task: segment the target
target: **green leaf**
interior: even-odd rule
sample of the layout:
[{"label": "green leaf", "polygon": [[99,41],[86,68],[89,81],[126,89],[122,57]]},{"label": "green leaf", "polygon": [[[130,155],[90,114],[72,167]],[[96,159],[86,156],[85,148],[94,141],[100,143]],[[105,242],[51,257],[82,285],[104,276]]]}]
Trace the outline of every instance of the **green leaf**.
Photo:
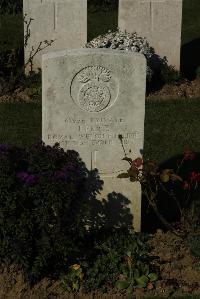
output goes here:
[{"label": "green leaf", "polygon": [[146,276],[148,276],[149,272],[149,266],[146,264],[145,264],[142,269],[143,274]]},{"label": "green leaf", "polygon": [[120,281],[120,280],[116,282],[115,286],[120,290],[126,289],[130,286],[130,282],[126,281]]},{"label": "green leaf", "polygon": [[139,270],[138,269],[134,269],[133,274],[134,272],[134,277],[135,279],[140,277]]},{"label": "green leaf", "polygon": [[127,289],[128,294],[131,294],[133,291],[133,285],[132,287],[131,283]]},{"label": "green leaf", "polygon": [[158,277],[156,273],[150,273],[148,274],[148,278],[149,278],[151,282],[155,281],[159,278]]},{"label": "green leaf", "polygon": [[143,275],[141,277],[137,278],[135,278],[135,279],[137,283],[137,287],[141,288],[146,287],[147,283],[148,283],[149,279],[147,276]]},{"label": "green leaf", "polygon": [[129,174],[127,173],[122,173],[118,175],[117,178],[129,178]]},{"label": "green leaf", "polygon": [[73,282],[72,285],[73,290],[76,290],[76,292],[79,288],[79,284],[77,282]]}]

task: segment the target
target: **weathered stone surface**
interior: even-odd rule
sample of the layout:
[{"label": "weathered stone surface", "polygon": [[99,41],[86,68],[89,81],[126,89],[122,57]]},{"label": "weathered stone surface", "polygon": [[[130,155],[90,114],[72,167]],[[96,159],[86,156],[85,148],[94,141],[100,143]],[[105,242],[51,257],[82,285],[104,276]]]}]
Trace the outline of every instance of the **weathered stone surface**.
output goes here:
[{"label": "weathered stone surface", "polygon": [[[125,154],[118,135],[122,135],[125,152],[133,158],[140,156],[140,151],[143,147],[144,129],[145,99],[146,67],[145,57],[141,54],[136,54],[126,51],[118,51],[107,49],[76,49],[49,53],[44,55],[42,64],[43,76],[42,86],[43,90],[42,109],[42,132],[43,140],[46,144],[53,145],[57,142],[65,149],[73,149],[79,152],[88,169],[97,168],[104,183],[103,189],[99,198],[108,200],[111,208],[109,216],[118,218],[122,217],[127,225],[131,223],[136,231],[140,231],[141,197],[140,183],[131,183],[128,179],[118,179],[117,175],[128,170],[129,164],[122,160]],[[128,202],[131,214],[127,216],[125,207]]]},{"label": "weathered stone surface", "polygon": [[119,0],[119,17],[118,22],[120,30],[125,30],[128,32],[136,32],[140,35],[146,38],[150,44],[155,49],[156,53],[162,57],[166,56],[169,64],[174,66],[178,71],[180,67],[180,57],[181,35],[182,13],[182,0]]},{"label": "weathered stone surface", "polygon": [[[28,21],[32,18],[30,29],[30,37],[28,40],[28,45],[25,49],[25,62],[27,62],[33,46],[35,52],[40,42],[46,40],[48,41],[55,40],[52,45],[41,51],[33,58],[33,70],[37,70],[37,68],[41,68],[41,55],[50,51],[76,48],[80,48],[84,46],[87,41],[87,0],[23,0],[24,16],[26,13],[26,20]],[[26,35],[26,26],[24,26],[24,35]],[[27,67],[26,71],[30,71],[30,67]],[[44,43],[40,46],[45,47]]]}]

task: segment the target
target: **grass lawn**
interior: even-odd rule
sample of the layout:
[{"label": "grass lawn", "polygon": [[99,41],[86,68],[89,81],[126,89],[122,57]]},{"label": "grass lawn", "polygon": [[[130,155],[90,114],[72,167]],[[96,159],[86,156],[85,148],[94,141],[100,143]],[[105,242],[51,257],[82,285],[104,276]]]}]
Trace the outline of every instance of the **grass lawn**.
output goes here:
[{"label": "grass lawn", "polygon": [[198,0],[183,0],[183,11],[182,30],[182,45],[187,43],[195,39],[200,38],[200,1]]},{"label": "grass lawn", "polygon": [[[199,136],[200,120],[200,99],[194,100],[176,100],[165,102],[161,101],[149,102],[146,103],[145,130],[145,134],[144,153],[146,158],[150,158],[155,160],[161,162],[174,157],[175,155],[180,154],[187,148],[200,152],[200,140]],[[16,144],[22,146],[30,145],[41,138],[41,125],[42,113],[41,104],[37,103],[14,103],[10,104],[4,103],[0,103],[0,143]]]},{"label": "grass lawn", "polygon": [[23,21],[22,14],[19,14],[15,15],[0,15],[0,50],[3,46],[4,49],[10,49],[14,48],[23,47]]},{"label": "grass lawn", "polygon": [[154,159],[159,162],[162,162],[178,154],[182,154],[185,148],[200,152],[200,140],[199,136],[200,120],[199,116],[200,114],[200,99],[194,99],[192,100],[178,100],[150,102],[146,103],[145,126],[145,138],[144,149],[145,157],[148,158]]},{"label": "grass lawn", "polygon": [[38,138],[41,138],[41,129],[42,131],[41,124],[42,119],[41,110],[41,104],[29,103],[14,103],[10,104],[6,103],[0,103],[0,143],[4,143],[17,145],[24,146],[30,145],[37,142]]},{"label": "grass lawn", "polygon": [[[146,109],[145,132],[145,143],[144,148],[146,157],[152,158],[161,161],[169,158],[176,154],[181,153],[186,147],[200,152],[199,132],[200,122],[199,116],[200,114],[200,102],[197,100],[189,100],[185,101],[181,101],[165,102],[146,102]],[[6,143],[24,145],[30,144],[36,141],[38,137],[41,138],[41,105],[37,104],[15,103],[11,104],[0,104],[0,143]],[[200,10],[200,0],[184,0],[183,9],[182,44],[187,43],[194,39],[200,38],[200,20],[199,16]],[[88,40],[100,34],[106,32],[109,28],[113,29],[117,27],[117,11],[95,11],[95,7],[90,7],[88,14]],[[8,48],[13,47],[18,44],[23,42],[23,25],[22,14],[14,16],[1,16],[0,25],[0,43],[8,41]]]}]

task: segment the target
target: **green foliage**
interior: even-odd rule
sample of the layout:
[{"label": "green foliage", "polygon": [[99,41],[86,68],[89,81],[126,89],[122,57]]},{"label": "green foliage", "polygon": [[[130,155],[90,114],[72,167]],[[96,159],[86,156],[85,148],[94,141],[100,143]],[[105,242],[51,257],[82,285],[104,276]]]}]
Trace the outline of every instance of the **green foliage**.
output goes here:
[{"label": "green foliage", "polygon": [[176,82],[180,80],[181,79],[181,75],[179,71],[175,70],[175,68],[173,66],[169,65],[163,60],[163,64],[161,64],[160,74],[161,80],[162,81],[164,82],[162,83],[168,84]]},{"label": "green foliage", "polygon": [[199,66],[196,71],[196,76],[199,80],[200,78],[200,66]]},{"label": "green foliage", "polygon": [[74,264],[69,268],[69,272],[65,275],[61,277],[61,286],[64,290],[73,291],[78,291],[80,287],[80,283],[83,278],[83,274],[82,269],[79,264]]},{"label": "green foliage", "polygon": [[[197,216],[199,208],[200,174],[197,154],[189,150],[185,150],[184,154],[175,160],[174,167],[169,169],[167,168],[161,167],[154,161],[148,159],[144,160],[140,157],[133,159],[127,157],[125,152],[125,158],[121,159],[128,162],[130,166],[127,172],[119,174],[117,178],[129,178],[131,182],[139,182],[142,187],[142,191],[149,204],[154,211],[156,215],[166,228],[170,230],[175,234],[181,237],[185,237],[185,233],[187,236],[187,231],[185,232],[178,233],[167,219],[162,214],[159,209],[158,198],[158,194],[165,194],[169,200],[171,199],[177,210],[179,215],[179,219],[182,223],[186,222],[189,223],[189,219]],[[124,150],[123,138],[119,134],[119,139]],[[194,230],[195,221],[192,225]],[[196,166],[194,162],[196,158]]]},{"label": "green foliage", "polygon": [[130,252],[132,257],[137,263],[136,269],[138,269],[138,265],[141,263],[144,267],[149,265],[149,260],[147,254],[148,248],[146,244],[147,237],[144,235],[126,231],[127,230],[122,230],[117,232],[112,233],[106,236],[105,232],[99,233],[95,238],[96,240],[92,246],[90,246],[92,250],[83,258],[80,261],[85,275],[83,285],[86,291],[90,291],[96,289],[106,292],[109,288],[113,288],[120,275],[123,271],[124,267],[124,261],[127,255],[126,253]]},{"label": "green foliage", "polygon": [[116,287],[120,290],[127,289],[128,293],[132,293],[134,287],[135,288],[143,288],[147,287],[148,283],[151,283],[157,280],[158,277],[157,277],[156,273],[151,273],[149,270],[149,265],[142,262],[133,258],[131,252],[128,252],[125,259],[126,263],[123,265],[122,274],[120,278],[116,283]]},{"label": "green foliage", "polygon": [[90,184],[91,175],[75,151],[70,151],[66,152],[57,145],[53,147],[46,146],[41,142],[27,149],[3,145],[0,146],[0,212],[0,261],[11,264],[13,262],[19,265],[25,272],[28,278],[33,282],[47,275],[56,274],[71,264],[73,259],[81,252],[82,243],[89,211],[89,200],[93,194],[98,191],[95,182],[99,181],[93,173],[93,185]]},{"label": "green foliage", "polygon": [[191,252],[195,257],[200,258],[200,233],[198,234],[193,234],[195,235],[191,234],[187,239],[187,243],[189,247]]},{"label": "green foliage", "polygon": [[22,12],[23,8],[23,0],[1,0],[0,3],[0,14],[16,14],[20,12]]},{"label": "green foliage", "polygon": [[7,90],[12,91],[14,90],[16,86],[19,79],[22,75],[21,67],[22,61],[21,62],[22,49],[18,48],[17,49],[5,50],[1,50],[0,61],[1,68],[0,75],[6,82],[6,90],[1,92],[6,92]]}]

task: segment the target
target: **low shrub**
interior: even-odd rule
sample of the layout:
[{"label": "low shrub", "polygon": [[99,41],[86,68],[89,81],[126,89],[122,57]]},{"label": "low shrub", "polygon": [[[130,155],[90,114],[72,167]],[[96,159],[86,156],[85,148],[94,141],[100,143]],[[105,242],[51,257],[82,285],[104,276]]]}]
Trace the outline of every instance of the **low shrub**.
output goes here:
[{"label": "low shrub", "polygon": [[23,9],[23,0],[1,0],[0,5],[0,14],[13,14],[22,13]]},{"label": "low shrub", "polygon": [[[119,174],[117,178],[128,178],[132,182],[139,182],[142,188],[142,192],[149,205],[153,210],[158,218],[166,228],[182,238],[185,238],[191,229],[195,231],[199,220],[200,194],[200,155],[189,150],[185,150],[183,155],[179,155],[171,161],[166,162],[160,165],[158,165],[155,161],[139,157],[135,159],[126,156],[122,159],[128,162],[130,166],[127,172]],[[183,231],[178,232],[176,227],[175,221],[179,221],[185,227]],[[123,147],[123,139],[120,137],[122,145]],[[190,226],[190,230],[186,226]]]},{"label": "low shrub", "polygon": [[[147,239],[146,235],[131,232],[128,228],[106,228],[102,225],[97,227],[92,223],[91,203],[95,203],[95,198],[102,185],[96,171],[88,171],[78,154],[74,151],[65,151],[56,144],[52,147],[40,142],[29,148],[21,148],[14,146],[0,145],[0,243],[0,262],[9,265],[13,263],[22,269],[29,282],[34,283],[46,276],[56,278],[62,276],[62,284],[66,289],[74,291],[78,290],[81,284],[86,291],[97,289],[104,291],[114,287],[116,282],[122,277],[127,281],[131,277],[125,275],[126,268],[131,262],[137,272],[136,280],[130,282],[132,286],[137,286],[137,280],[145,276],[145,286],[149,278],[146,277],[149,273],[149,260],[145,243]],[[98,200],[98,206],[102,204]],[[94,222],[98,220],[96,215]]]},{"label": "low shrub", "polygon": [[[131,287],[138,287],[137,279],[143,279],[145,275],[149,274],[149,268],[150,261],[148,255],[148,246],[146,245],[147,237],[146,235],[129,231],[125,229],[121,229],[112,233],[113,232],[100,231],[95,235],[90,236],[90,240],[87,240],[88,250],[77,260],[77,264],[71,266],[67,274],[61,276],[61,287],[70,291],[76,290],[81,287],[87,292],[93,291],[98,289],[102,292],[106,292],[120,285],[121,279],[125,285],[125,283],[129,284],[130,276],[128,272],[134,269],[134,273],[138,273],[138,277],[132,277],[131,282]],[[156,280],[156,276],[154,273],[154,277]],[[141,287],[144,287],[148,284],[146,284]]]},{"label": "low shrub", "polygon": [[[98,190],[98,178],[96,172],[89,172],[75,151],[70,151],[65,152],[57,144],[53,147],[47,146],[44,143],[40,142],[28,149],[19,148],[14,146],[1,145],[0,148],[0,219],[0,260],[7,264],[14,263],[23,269],[27,278],[32,282],[36,281],[44,276],[54,274],[58,274],[62,268],[66,268],[80,253],[82,249],[83,237],[86,232],[86,227],[89,210],[89,203],[91,198],[95,195]],[[91,184],[91,177],[93,176],[93,184]]]},{"label": "low shrub", "polygon": [[161,86],[166,83],[170,83],[177,82],[181,77],[178,71],[176,71],[174,67],[169,65],[168,64],[166,57],[160,57],[151,46],[146,39],[138,35],[136,32],[132,33],[124,32],[119,30],[115,31],[109,30],[106,34],[98,36],[86,44],[86,48],[107,48],[119,50],[130,51],[140,53],[146,57],[147,61],[147,90],[153,90],[153,89]]}]

